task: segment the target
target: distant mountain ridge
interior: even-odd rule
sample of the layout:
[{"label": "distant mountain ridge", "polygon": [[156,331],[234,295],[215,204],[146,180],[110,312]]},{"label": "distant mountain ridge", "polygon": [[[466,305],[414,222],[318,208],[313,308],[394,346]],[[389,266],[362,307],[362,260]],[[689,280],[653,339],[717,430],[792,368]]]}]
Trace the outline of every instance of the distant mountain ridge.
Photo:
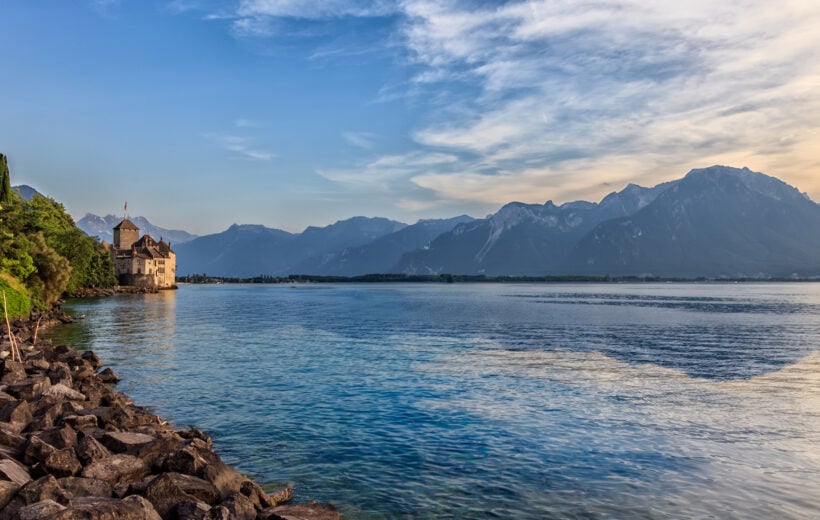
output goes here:
[{"label": "distant mountain ridge", "polygon": [[642,275],[672,277],[731,277],[820,276],[820,206],[796,189],[775,178],[743,168],[714,166],[690,171],[683,179],[646,188],[630,184],[622,191],[608,195],[600,203],[574,202],[557,206],[548,201],[544,206],[511,203],[486,219],[459,226],[436,239],[429,249],[405,254],[395,269],[401,272],[414,274],[563,275]]},{"label": "distant mountain ridge", "polygon": [[309,258],[338,250],[365,245],[381,237],[405,228],[407,224],[383,218],[354,217],[325,227],[309,227],[301,233],[297,234],[257,225],[233,225],[224,232],[197,238],[176,248],[178,263],[177,271],[180,275],[202,273],[220,276],[248,277],[261,274],[276,275],[290,275],[293,268]]},{"label": "distant mountain ridge", "polygon": [[[113,241],[113,227],[122,221],[123,217],[110,214],[103,217],[98,216],[91,213],[88,213],[77,222],[77,226],[90,236],[95,236],[110,243]],[[146,218],[142,216],[131,217],[127,217],[140,229],[141,234],[148,234],[158,240],[161,238],[170,243],[174,246],[194,239],[197,236],[182,230],[167,229],[153,224]]]},{"label": "distant mountain ridge", "polygon": [[600,202],[575,201],[557,205],[550,200],[544,204],[508,203],[483,220],[465,216],[438,220],[421,220],[411,225],[380,218],[355,217],[324,227],[310,227],[300,234],[259,226],[237,224],[222,232],[178,244],[179,275],[203,273],[215,276],[249,277],[263,274],[279,276],[294,274],[350,276],[379,273],[493,275],[592,275],[686,277],[820,277],[820,206],[795,188],[775,178],[744,168],[714,166],[693,170],[680,179],[648,188],[632,184],[603,198]]}]

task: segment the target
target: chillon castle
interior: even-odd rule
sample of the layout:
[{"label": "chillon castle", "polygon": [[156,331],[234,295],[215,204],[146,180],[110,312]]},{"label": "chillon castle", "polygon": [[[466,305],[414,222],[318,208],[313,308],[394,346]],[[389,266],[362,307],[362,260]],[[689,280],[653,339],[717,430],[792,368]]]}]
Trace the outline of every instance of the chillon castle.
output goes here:
[{"label": "chillon castle", "polygon": [[139,228],[125,217],[118,225],[113,228],[113,242],[111,250],[116,275],[121,285],[158,288],[170,288],[175,286],[176,256],[170,245],[162,240],[157,243],[148,233],[139,238]]}]

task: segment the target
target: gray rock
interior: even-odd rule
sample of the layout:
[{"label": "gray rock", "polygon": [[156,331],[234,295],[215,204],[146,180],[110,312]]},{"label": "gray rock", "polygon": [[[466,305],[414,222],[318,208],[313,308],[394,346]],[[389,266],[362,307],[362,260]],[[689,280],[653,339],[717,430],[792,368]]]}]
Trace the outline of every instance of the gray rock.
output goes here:
[{"label": "gray rock", "polygon": [[22,452],[27,442],[26,438],[6,428],[0,427],[0,445],[8,446],[18,452]]},{"label": "gray rock", "polygon": [[25,449],[23,462],[27,464],[32,465],[38,462],[43,462],[58,449],[46,442],[36,435],[32,435]]},{"label": "gray rock", "polygon": [[141,433],[125,432],[110,432],[105,434],[101,440],[102,444],[114,453],[125,453],[133,455],[137,455],[142,449],[156,440],[155,437]]},{"label": "gray rock", "polygon": [[20,499],[23,505],[30,505],[45,500],[51,500],[63,504],[69,504],[70,498],[60,486],[55,477],[51,475],[47,475],[36,480],[30,482],[24,486],[19,492],[15,500]]},{"label": "gray rock", "polygon": [[254,520],[257,515],[257,511],[251,500],[240,492],[232,493],[232,494],[222,502],[222,506],[229,510],[232,517],[241,520]]},{"label": "gray rock", "polygon": [[102,365],[100,358],[92,351],[84,351],[81,355],[82,359],[84,359],[92,368],[97,369]]},{"label": "gray rock", "polygon": [[[76,451],[79,458],[85,465],[111,457],[112,453],[93,437],[81,431],[78,435],[78,439]],[[96,416],[88,416],[94,418],[96,422]]]},{"label": "gray rock", "polygon": [[119,383],[120,379],[114,371],[109,367],[96,374],[101,379],[103,383],[110,384],[114,384]]},{"label": "gray rock", "polygon": [[0,460],[0,480],[9,481],[14,483],[18,486],[23,486],[32,480],[27,469],[16,461],[7,459],[5,460]]},{"label": "gray rock", "polygon": [[77,458],[73,449],[70,448],[56,451],[49,455],[43,463],[44,468],[53,475],[58,478],[73,476],[80,472],[83,467]]},{"label": "gray rock", "polygon": [[65,477],[58,479],[58,483],[62,489],[76,497],[90,497],[111,498],[113,494],[112,486],[102,480],[89,478],[77,477]]},{"label": "gray rock", "polygon": [[72,506],[50,517],[51,520],[161,520],[160,516],[149,502],[142,497],[134,495],[121,500],[113,499],[91,499],[87,498],[75,500]]},{"label": "gray rock", "polygon": [[48,517],[48,516],[66,509],[64,506],[50,499],[48,499],[20,508],[18,512],[18,520],[36,520]]},{"label": "gray rock", "polygon": [[181,520],[203,520],[211,509],[210,505],[201,502],[186,500],[179,503],[176,510],[176,516]]},{"label": "gray rock", "polygon": [[341,520],[341,516],[337,508],[329,504],[312,502],[307,504],[278,506],[268,511],[286,520]]},{"label": "gray rock", "polygon": [[215,503],[218,498],[217,490],[208,482],[191,476],[174,473],[164,473],[151,481],[145,490],[145,496],[154,506],[161,516],[166,517],[177,508],[184,501],[205,502],[211,504]]},{"label": "gray rock", "polygon": [[48,397],[54,397],[58,399],[67,399],[79,401],[85,401],[87,396],[67,386],[62,383],[59,383],[48,388],[42,392],[42,395]]},{"label": "gray rock", "polygon": [[16,495],[20,488],[19,484],[9,481],[0,481],[0,510],[3,510],[12,500]]},{"label": "gray rock", "polygon": [[137,480],[149,474],[151,469],[142,460],[130,455],[122,454],[118,454],[95,461],[85,467],[82,471],[81,476],[87,478],[93,478],[103,480],[114,486],[125,483]]},{"label": "gray rock", "polygon": [[8,402],[0,408],[0,421],[8,423],[7,429],[18,434],[24,430],[32,422],[33,418],[31,409],[27,401],[23,400]]},{"label": "gray rock", "polygon": [[207,520],[232,520],[230,511],[226,508],[222,506],[218,506],[210,509],[203,519]]},{"label": "gray rock", "polygon": [[63,417],[63,422],[76,430],[80,430],[92,427],[96,427],[98,425],[97,421],[97,417],[93,415],[68,415]]}]

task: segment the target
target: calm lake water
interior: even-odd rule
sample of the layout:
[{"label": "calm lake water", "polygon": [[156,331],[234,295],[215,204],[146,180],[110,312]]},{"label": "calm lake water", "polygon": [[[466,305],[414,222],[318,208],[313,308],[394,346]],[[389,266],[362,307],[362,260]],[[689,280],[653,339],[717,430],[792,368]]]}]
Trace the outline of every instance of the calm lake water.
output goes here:
[{"label": "calm lake water", "polygon": [[221,286],[182,286],[179,291],[71,302],[64,308],[87,319],[51,332],[55,339],[95,350],[123,379],[118,388],[179,426],[195,425],[211,434],[222,457],[261,482],[295,484],[297,500],[316,499],[336,503],[349,519],[428,518],[820,518],[820,284],[623,284],[385,285]]}]

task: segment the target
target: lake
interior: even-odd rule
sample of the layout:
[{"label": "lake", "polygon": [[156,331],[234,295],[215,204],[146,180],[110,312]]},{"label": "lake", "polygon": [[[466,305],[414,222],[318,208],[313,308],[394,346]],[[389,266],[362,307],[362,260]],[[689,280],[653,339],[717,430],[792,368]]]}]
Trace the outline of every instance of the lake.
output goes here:
[{"label": "lake", "polygon": [[179,291],[68,302],[63,308],[86,319],[51,331],[54,340],[93,350],[124,379],[117,387],[181,428],[191,424],[211,434],[219,455],[262,483],[293,483],[298,501],[314,499],[335,503],[349,519],[428,518],[820,518],[820,284],[765,284],[346,284],[181,286]]}]

